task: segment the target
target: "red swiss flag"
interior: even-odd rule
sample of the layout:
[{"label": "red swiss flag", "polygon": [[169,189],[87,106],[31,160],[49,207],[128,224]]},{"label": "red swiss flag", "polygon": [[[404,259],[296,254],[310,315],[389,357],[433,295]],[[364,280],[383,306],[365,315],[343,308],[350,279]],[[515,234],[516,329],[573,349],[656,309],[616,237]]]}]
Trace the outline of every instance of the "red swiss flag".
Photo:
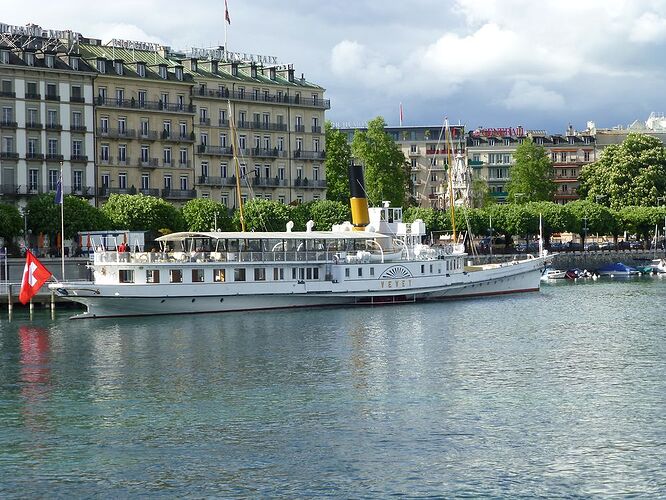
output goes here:
[{"label": "red swiss flag", "polygon": [[19,299],[22,304],[27,304],[30,300],[38,291],[41,287],[52,275],[28,249],[26,252],[26,263],[24,269],[21,287],[19,295]]}]

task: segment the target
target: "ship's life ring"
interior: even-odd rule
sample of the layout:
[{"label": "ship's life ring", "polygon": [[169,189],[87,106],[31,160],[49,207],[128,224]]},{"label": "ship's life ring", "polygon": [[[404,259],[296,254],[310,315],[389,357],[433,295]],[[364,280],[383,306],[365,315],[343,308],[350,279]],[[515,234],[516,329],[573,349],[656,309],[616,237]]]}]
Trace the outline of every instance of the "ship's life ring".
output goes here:
[{"label": "ship's life ring", "polygon": [[138,256],[138,261],[142,263],[146,263],[148,261],[148,257],[145,253]]}]

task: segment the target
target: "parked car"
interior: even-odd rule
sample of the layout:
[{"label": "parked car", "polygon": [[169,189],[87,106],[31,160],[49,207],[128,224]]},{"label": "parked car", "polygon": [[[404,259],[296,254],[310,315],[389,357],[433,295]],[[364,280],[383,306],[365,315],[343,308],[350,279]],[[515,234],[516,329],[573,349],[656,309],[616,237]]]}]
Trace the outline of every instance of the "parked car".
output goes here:
[{"label": "parked car", "polygon": [[570,241],[565,244],[564,249],[570,251],[582,251],[584,246],[580,243],[572,241]]},{"label": "parked car", "polygon": [[599,250],[600,247],[599,246],[596,242],[588,242],[590,243],[586,243],[584,247],[586,251],[594,251]]},{"label": "parked car", "polygon": [[599,249],[602,250],[613,250],[617,247],[616,246],[613,242],[603,242],[599,244]]}]

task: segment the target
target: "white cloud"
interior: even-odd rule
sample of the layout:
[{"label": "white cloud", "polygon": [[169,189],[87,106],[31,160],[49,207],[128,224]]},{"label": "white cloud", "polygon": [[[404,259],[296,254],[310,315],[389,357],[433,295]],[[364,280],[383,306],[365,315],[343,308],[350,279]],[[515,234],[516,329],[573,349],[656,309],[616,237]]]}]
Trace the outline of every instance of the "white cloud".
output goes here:
[{"label": "white cloud", "polygon": [[660,42],[666,40],[666,18],[658,16],[658,15],[652,12],[647,12],[634,21],[630,34],[629,40],[639,43],[645,43]]},{"label": "white cloud", "polygon": [[397,67],[387,62],[378,54],[371,51],[366,47],[355,41],[343,40],[333,47],[331,54],[331,66],[334,74],[341,78],[359,82],[369,87],[389,87],[400,80],[401,72]]},{"label": "white cloud", "polygon": [[558,93],[547,89],[542,86],[533,84],[523,81],[518,81],[512,87],[508,95],[503,101],[504,106],[510,110],[543,110],[541,111],[551,110],[555,111],[564,109],[566,103],[564,97]]}]

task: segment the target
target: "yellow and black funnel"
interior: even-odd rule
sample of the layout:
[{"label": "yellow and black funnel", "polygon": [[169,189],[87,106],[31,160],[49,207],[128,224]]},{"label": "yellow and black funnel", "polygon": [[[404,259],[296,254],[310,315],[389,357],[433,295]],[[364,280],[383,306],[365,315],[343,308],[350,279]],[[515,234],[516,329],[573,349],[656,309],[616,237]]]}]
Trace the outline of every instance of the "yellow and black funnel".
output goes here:
[{"label": "yellow and black funnel", "polygon": [[350,204],[352,216],[352,223],[355,231],[363,231],[369,223],[369,217],[368,202],[366,196],[363,175],[363,169],[361,165],[355,165],[353,161],[349,165],[350,193]]}]

